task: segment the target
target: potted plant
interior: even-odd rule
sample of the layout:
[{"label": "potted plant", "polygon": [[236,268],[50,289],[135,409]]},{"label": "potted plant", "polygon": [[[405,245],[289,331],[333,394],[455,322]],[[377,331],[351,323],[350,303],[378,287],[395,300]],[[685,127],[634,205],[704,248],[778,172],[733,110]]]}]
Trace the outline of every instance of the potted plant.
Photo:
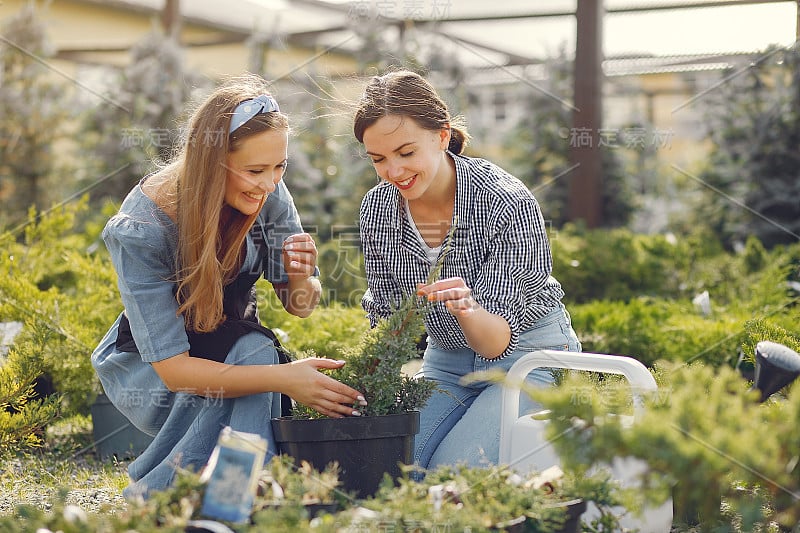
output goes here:
[{"label": "potted plant", "polygon": [[[347,364],[330,372],[332,377],[363,393],[368,406],[353,405],[361,412],[361,416],[336,419],[328,418],[305,406],[296,403],[292,416],[272,419],[273,434],[280,452],[291,456],[299,466],[305,460],[319,470],[334,462],[338,463],[342,489],[362,498],[375,494],[386,474],[396,481],[402,474],[401,465],[411,463],[415,436],[419,429],[419,409],[427,402],[436,387],[435,383],[424,379],[415,379],[403,374],[402,367],[417,356],[419,340],[424,332],[424,316],[429,304],[415,295],[407,295],[390,315],[364,334],[357,345],[342,354]],[[429,274],[426,283],[431,284],[439,275],[457,224],[454,224],[447,237],[443,252]]]},{"label": "potted plant", "polygon": [[395,478],[401,476],[400,463],[409,464],[412,459],[414,436],[419,430],[419,408],[423,406],[434,390],[435,383],[422,379],[414,379],[402,373],[402,366],[417,356],[417,342],[423,329],[424,305],[415,297],[407,297],[388,318],[366,333],[355,347],[342,354],[348,363],[341,368],[331,371],[331,376],[363,393],[368,406],[353,406],[361,411],[362,416],[339,419],[328,418],[302,405],[295,405],[292,416],[273,419],[272,423],[274,436],[280,451],[292,457],[299,466],[305,460],[320,471],[333,461],[339,464],[342,488],[360,498],[374,494],[386,473]]},{"label": "potted plant", "polygon": [[321,472],[317,471],[307,462],[303,461],[299,468],[293,464],[292,458],[287,456],[275,456],[264,468],[261,473],[253,512],[250,519],[254,525],[267,526],[275,525],[282,517],[274,515],[292,516],[305,519],[311,519],[323,513],[335,514],[343,503],[341,493],[336,490],[339,485],[338,464],[332,462]]},{"label": "potted plant", "polygon": [[[633,511],[647,504],[660,505],[671,496],[674,508],[673,527],[695,528],[699,531],[728,530],[755,531],[778,527],[788,532],[800,519],[797,495],[800,491],[800,478],[797,474],[797,458],[800,454],[796,424],[786,423],[800,414],[800,395],[796,383],[783,398],[758,404],[759,394],[730,367],[714,367],[701,362],[684,365],[662,362],[658,372],[665,393],[647,398],[643,419],[622,431],[621,419],[607,416],[629,401],[628,387],[614,382],[597,391],[583,376],[571,376],[562,388],[535,392],[535,398],[551,411],[549,435],[557,438],[553,443],[567,468],[580,469],[596,464],[608,464],[616,457],[637,457],[650,466],[643,474],[641,489],[630,496],[625,508]],[[580,401],[575,401],[575,390],[587,391]]]},{"label": "potted plant", "polygon": [[[406,476],[399,479],[397,486],[383,485],[375,496],[366,500],[359,506],[343,510],[337,517],[337,523],[362,531],[388,529],[387,524],[399,531],[489,531],[575,533],[581,531],[581,517],[590,498],[612,502],[615,488],[607,478],[600,476],[578,476],[571,473],[566,474],[556,467],[547,471],[521,476],[506,466],[492,466],[479,468],[460,466],[441,466],[428,472],[423,480],[415,481]],[[599,531],[616,531],[620,528],[613,519],[607,519]]]}]

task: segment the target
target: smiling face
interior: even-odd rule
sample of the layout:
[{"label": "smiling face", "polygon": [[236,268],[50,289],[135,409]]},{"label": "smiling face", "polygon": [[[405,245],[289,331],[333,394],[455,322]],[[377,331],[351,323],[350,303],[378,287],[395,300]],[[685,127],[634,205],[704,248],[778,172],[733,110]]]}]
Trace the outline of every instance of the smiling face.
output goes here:
[{"label": "smiling face", "polygon": [[287,162],[288,134],[286,130],[273,129],[261,132],[243,139],[234,150],[228,153],[226,164],[227,173],[226,180],[225,203],[245,215],[251,215],[259,210],[267,196],[274,191],[284,174]]},{"label": "smiling face", "polygon": [[379,177],[395,186],[406,200],[416,200],[428,192],[433,193],[446,187],[450,171],[445,150],[449,140],[449,130],[445,128],[438,130],[430,130],[422,128],[411,118],[394,115],[389,115],[380,118],[364,131],[363,143]]}]

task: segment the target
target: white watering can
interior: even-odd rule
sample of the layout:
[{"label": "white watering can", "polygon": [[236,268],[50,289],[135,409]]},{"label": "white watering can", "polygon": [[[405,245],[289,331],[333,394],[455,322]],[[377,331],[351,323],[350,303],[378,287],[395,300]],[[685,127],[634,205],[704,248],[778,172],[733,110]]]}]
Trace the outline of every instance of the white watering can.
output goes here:
[{"label": "white watering can", "polygon": [[[623,417],[623,423],[634,423],[644,410],[642,394],[657,390],[656,382],[645,366],[638,361],[629,357],[590,353],[570,352],[554,350],[540,350],[525,355],[514,363],[507,374],[502,398],[500,436],[499,462],[510,466],[521,474],[533,471],[541,472],[560,463],[560,458],[545,436],[548,420],[529,414],[519,415],[520,385],[531,371],[538,368],[555,368],[616,374],[623,375],[630,384],[634,400],[634,417]],[[634,516],[630,513],[621,517],[620,523],[624,528],[637,529],[642,533],[669,533],[672,523],[672,499],[656,508],[644,508],[640,516]],[[640,485],[638,476],[648,468],[644,461],[631,457],[615,458],[610,466],[611,476],[625,488],[634,488]],[[591,502],[582,519],[588,521],[600,514]],[[626,513],[625,509],[614,509],[613,512]]]}]

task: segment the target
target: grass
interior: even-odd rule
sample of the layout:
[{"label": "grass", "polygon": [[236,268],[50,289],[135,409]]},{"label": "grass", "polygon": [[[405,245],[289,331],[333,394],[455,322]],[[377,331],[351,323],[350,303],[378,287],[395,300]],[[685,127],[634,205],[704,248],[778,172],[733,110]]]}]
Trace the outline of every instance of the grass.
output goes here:
[{"label": "grass", "polygon": [[76,503],[92,511],[108,511],[125,505],[120,493],[128,482],[125,462],[110,460],[101,461],[96,457],[92,444],[92,424],[89,416],[77,416],[57,421],[48,428],[41,447],[29,449],[24,453],[0,458],[0,514],[10,514],[17,505],[26,504],[46,510],[50,508],[57,497],[64,497],[67,503]]}]

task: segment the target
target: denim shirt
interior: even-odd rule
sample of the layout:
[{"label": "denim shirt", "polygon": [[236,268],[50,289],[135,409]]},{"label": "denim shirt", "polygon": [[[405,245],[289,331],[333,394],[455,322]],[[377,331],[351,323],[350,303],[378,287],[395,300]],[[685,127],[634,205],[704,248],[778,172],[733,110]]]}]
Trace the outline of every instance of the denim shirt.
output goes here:
[{"label": "denim shirt", "polygon": [[[144,362],[156,362],[187,351],[189,347],[183,317],[177,314],[178,306],[175,296],[175,258],[177,246],[177,226],[137,185],[124,201],[119,212],[109,220],[102,234],[118,276],[119,291],[139,351]],[[287,282],[288,278],[282,266],[281,247],[285,237],[303,231],[292,198],[281,181],[275,191],[268,196],[261,214],[266,221],[268,254],[264,276],[271,283]],[[254,264],[255,250],[252,233],[247,236],[247,255],[242,269],[261,268]]]},{"label": "denim shirt", "polygon": [[[139,354],[116,350],[117,329],[122,315],[118,316],[92,355],[92,363],[110,400],[142,430],[154,434],[167,414],[158,408],[169,407],[172,397],[150,364],[189,351],[189,342],[182,315],[177,314],[178,305],[175,295],[175,261],[177,246],[177,226],[142,190],[140,182],[126,197],[118,213],[107,222],[102,235],[118,277],[119,292]],[[283,241],[289,236],[303,231],[292,197],[284,183],[280,182],[275,191],[268,196],[259,216],[264,221],[262,234],[255,237],[264,239],[268,252],[262,264],[258,264],[253,230],[248,235],[246,241],[247,251],[242,269],[261,273],[270,283],[284,283],[289,280],[282,263],[281,249]],[[150,406],[153,410],[136,408]],[[153,395],[162,397],[154,402]]]},{"label": "denim shirt", "polygon": [[[508,322],[511,332],[510,344],[500,357],[505,357],[516,349],[520,335],[559,305],[564,294],[560,284],[551,274],[552,258],[544,221],[537,200],[522,182],[489,161],[448,153],[456,167],[456,194],[452,225],[456,228],[449,242],[443,243],[438,259],[443,259],[440,278],[461,277],[472,290],[473,297],[489,312],[501,316]],[[432,266],[404,211],[403,203],[396,187],[382,181],[365,195],[360,208],[360,234],[363,247],[368,286],[361,303],[373,324],[388,316],[404,296],[414,294],[417,283],[425,282]],[[455,317],[440,303],[432,306],[425,318],[428,336],[440,347],[453,350],[469,347]]]}]

